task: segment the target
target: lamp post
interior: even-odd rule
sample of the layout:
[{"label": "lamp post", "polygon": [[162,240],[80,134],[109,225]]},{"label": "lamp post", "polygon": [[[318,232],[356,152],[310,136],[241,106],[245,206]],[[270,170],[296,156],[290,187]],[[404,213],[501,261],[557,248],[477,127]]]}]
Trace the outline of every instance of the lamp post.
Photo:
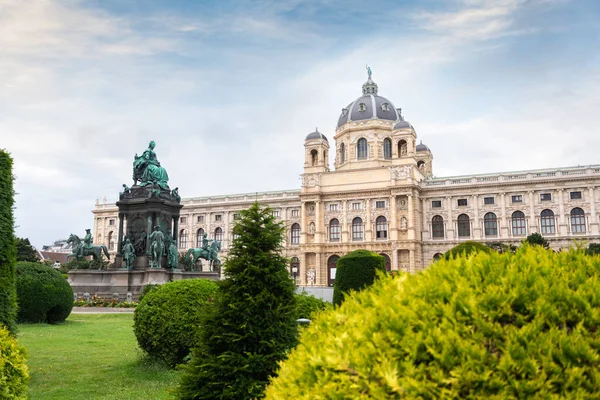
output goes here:
[{"label": "lamp post", "polygon": [[292,274],[294,281],[295,285],[296,284],[298,271],[298,267],[297,266],[293,266],[292,269]]}]

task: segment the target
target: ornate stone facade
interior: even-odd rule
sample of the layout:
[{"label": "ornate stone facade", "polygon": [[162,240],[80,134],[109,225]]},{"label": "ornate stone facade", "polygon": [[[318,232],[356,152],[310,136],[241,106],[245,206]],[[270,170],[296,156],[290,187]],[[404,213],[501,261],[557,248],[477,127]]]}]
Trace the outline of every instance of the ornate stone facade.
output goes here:
[{"label": "ornate stone facade", "polygon": [[[389,100],[377,95],[377,85],[370,79],[363,86],[363,96],[342,110],[334,136],[335,170],[330,172],[328,159],[329,141],[318,130],[308,135],[305,142],[305,161],[301,188],[297,190],[181,199],[182,208],[179,222],[179,251],[196,246],[204,231],[212,238],[222,241],[224,259],[232,240],[231,231],[238,213],[256,200],[269,207],[286,224],[287,232],[283,255],[292,260],[290,271],[296,267],[298,285],[327,287],[334,283],[336,259],[353,250],[366,248],[386,256],[389,269],[414,272],[424,269],[439,255],[464,240],[487,242],[517,243],[533,232],[541,232],[555,249],[569,247],[575,239],[600,242],[600,192],[600,165],[442,178],[433,178],[433,154],[427,146],[417,143],[416,132]],[[94,235],[97,241],[107,245],[112,252],[116,252],[117,206],[104,203],[95,206]]]}]

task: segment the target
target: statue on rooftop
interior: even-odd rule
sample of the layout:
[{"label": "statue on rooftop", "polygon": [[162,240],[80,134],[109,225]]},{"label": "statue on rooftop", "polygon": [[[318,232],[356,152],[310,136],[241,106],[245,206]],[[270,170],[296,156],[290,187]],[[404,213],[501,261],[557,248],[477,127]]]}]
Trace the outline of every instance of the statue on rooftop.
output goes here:
[{"label": "statue on rooftop", "polygon": [[371,68],[367,65],[366,67],[368,75],[368,78],[370,81],[372,74]]},{"label": "statue on rooftop", "polygon": [[165,169],[162,167],[157,159],[156,154],[154,150],[155,146],[155,142],[151,141],[147,149],[143,152],[141,156],[135,155],[133,165],[133,176],[134,184],[140,181],[140,186],[153,185],[165,190],[169,190],[168,183],[168,175]]}]

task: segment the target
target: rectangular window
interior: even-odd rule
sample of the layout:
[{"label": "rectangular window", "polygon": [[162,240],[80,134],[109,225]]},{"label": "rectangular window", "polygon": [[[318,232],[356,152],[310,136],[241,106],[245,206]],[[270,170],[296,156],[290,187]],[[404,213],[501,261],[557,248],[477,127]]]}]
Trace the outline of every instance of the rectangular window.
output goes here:
[{"label": "rectangular window", "polygon": [[109,219],[109,226],[114,226],[115,224],[115,219]]},{"label": "rectangular window", "polygon": [[512,196],[511,197],[512,203],[522,203],[522,195],[514,195]]},{"label": "rectangular window", "polygon": [[467,199],[458,199],[457,202],[458,206],[467,206],[468,204]]},{"label": "rectangular window", "polygon": [[352,202],[352,210],[361,210],[362,208],[362,203],[358,202],[354,202],[353,204]]},{"label": "rectangular window", "polygon": [[544,193],[540,194],[540,200],[543,201],[550,201],[552,200],[552,196],[551,193]]},{"label": "rectangular window", "polygon": [[220,214],[215,214],[215,221],[218,222],[222,220],[222,215]]},{"label": "rectangular window", "polygon": [[379,209],[384,209],[386,206],[386,202],[384,201],[376,201],[376,208]]},{"label": "rectangular window", "polygon": [[197,222],[200,223],[204,222],[204,216],[202,215],[198,216],[197,217]]},{"label": "rectangular window", "polygon": [[487,205],[493,205],[495,202],[495,198],[493,197],[484,197],[484,204]]},{"label": "rectangular window", "polygon": [[280,215],[280,211],[278,210],[273,210],[272,213],[273,217],[278,218]]},{"label": "rectangular window", "polygon": [[187,218],[185,217],[180,217],[180,222],[181,224],[185,224],[187,220]]},{"label": "rectangular window", "polygon": [[234,213],[233,215],[233,219],[236,220],[240,219],[240,214],[238,213]]},{"label": "rectangular window", "polygon": [[329,207],[329,211],[338,211],[338,204],[330,204]]},{"label": "rectangular window", "polygon": [[291,210],[291,216],[294,217],[299,217],[300,213],[300,210],[296,209],[292,209],[294,210]]},{"label": "rectangular window", "polygon": [[440,200],[434,200],[433,202],[432,200],[432,204],[431,207],[434,208],[441,208],[442,206],[442,201]]},{"label": "rectangular window", "polygon": [[574,192],[570,192],[570,199],[573,200],[577,200],[582,199],[582,192],[580,191],[572,191]]}]

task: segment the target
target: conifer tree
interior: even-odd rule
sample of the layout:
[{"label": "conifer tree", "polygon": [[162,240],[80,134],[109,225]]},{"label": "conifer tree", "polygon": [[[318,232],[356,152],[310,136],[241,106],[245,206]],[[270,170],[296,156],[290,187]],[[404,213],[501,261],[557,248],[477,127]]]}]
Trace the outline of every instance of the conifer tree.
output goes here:
[{"label": "conifer tree", "polygon": [[289,275],[286,259],[279,254],[284,233],[284,226],[275,220],[269,208],[263,209],[256,203],[247,210],[241,212],[241,216],[233,230],[235,239],[224,266],[226,279],[221,283],[221,293],[211,314],[207,316],[201,327],[199,347],[193,351],[193,356],[182,379],[178,394],[181,399],[248,399],[261,398],[270,377],[274,375],[278,362],[285,358],[288,350],[296,344],[297,332],[294,285]]},{"label": "conifer tree", "polygon": [[26,262],[38,262],[39,260],[37,254],[35,250],[31,244],[28,238],[16,238],[17,261]]},{"label": "conifer tree", "polygon": [[17,311],[16,290],[15,280],[16,246],[14,234],[14,221],[13,214],[14,194],[12,168],[13,162],[10,154],[0,149],[0,325],[5,324],[13,333],[15,328],[14,323]]}]

